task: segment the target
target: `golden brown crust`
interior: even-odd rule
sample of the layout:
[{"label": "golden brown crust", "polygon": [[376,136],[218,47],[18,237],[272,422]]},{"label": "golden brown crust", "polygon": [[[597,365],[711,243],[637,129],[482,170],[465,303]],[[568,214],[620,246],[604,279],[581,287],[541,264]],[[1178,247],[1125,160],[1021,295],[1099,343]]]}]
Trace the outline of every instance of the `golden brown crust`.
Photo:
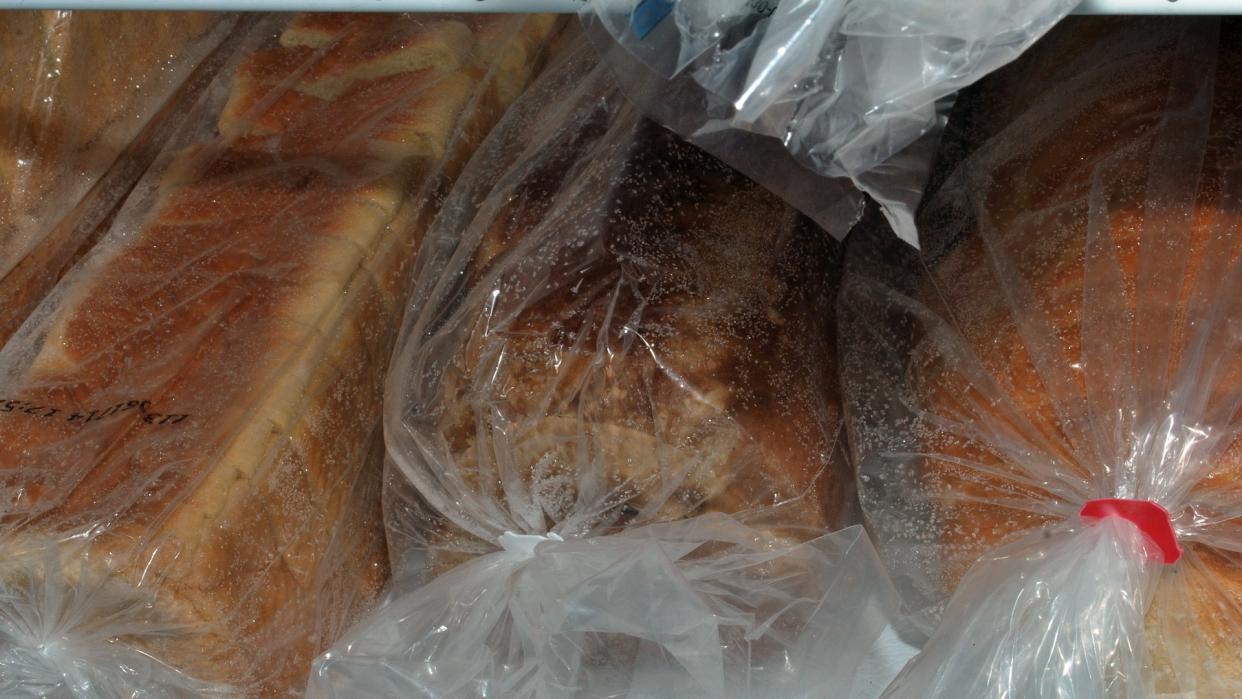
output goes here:
[{"label": "golden brown crust", "polygon": [[0,311],[0,341],[5,341],[80,254],[90,247],[100,226],[153,157],[168,116],[178,102],[189,103],[200,82],[205,82],[217,64],[200,60],[221,44],[220,38],[233,19],[205,13],[8,12],[0,24],[0,54],[5,70],[0,77],[0,296],[6,300]]},{"label": "golden brown crust", "polygon": [[[3,173],[18,161],[30,163],[12,174],[19,180],[2,179],[4,196],[19,210],[43,199],[67,167],[92,173],[108,164],[125,145],[125,137],[104,139],[105,131],[127,116],[135,124],[134,106],[144,100],[144,93],[160,92],[162,75],[192,43],[220,21],[210,13],[12,12],[0,24],[0,45],[6,71],[0,86],[0,160]],[[132,137],[133,127],[122,129]]]},{"label": "golden brown crust", "polygon": [[[440,61],[444,23],[385,18],[384,23],[346,21],[321,75],[336,81],[332,97],[309,95],[315,109],[291,109],[279,99],[257,100],[246,118],[281,125],[274,138],[252,139],[246,122],[222,141],[178,153],[163,176],[158,204],[143,227],[98,255],[63,293],[44,340],[14,397],[59,412],[0,417],[0,475],[8,492],[18,493],[8,522],[23,535],[62,538],[66,558],[109,562],[100,574],[156,601],[158,612],[193,631],[155,639],[123,639],[197,678],[233,684],[249,694],[269,695],[294,690],[305,680],[309,661],[376,594],[387,572],[381,521],[373,511],[357,527],[343,521],[364,496],[378,503],[378,461],[367,460],[378,426],[384,373],[414,249],[442,191],[503,107],[467,40],[442,67],[412,69],[417,46],[431,47],[421,60]],[[301,65],[306,49],[294,45],[295,61],[272,60],[278,66]],[[395,153],[368,147],[384,141],[405,148]],[[89,531],[84,543],[68,542],[66,536]],[[283,77],[267,88],[283,98]],[[403,62],[382,61],[396,46]],[[236,90],[250,90],[256,82],[235,81]]]},{"label": "golden brown crust", "polygon": [[[1167,313],[1172,323],[1159,331],[1172,333],[1173,368],[1194,325],[1186,325],[1189,303],[1221,216],[1217,206],[1224,163],[1241,131],[1242,102],[1233,88],[1242,59],[1231,40],[1223,38],[1211,133],[1192,220],[1164,232],[1188,253],[1185,274],[1166,296],[1137,298],[1141,257],[1159,253],[1142,249],[1144,225],[1153,213],[1144,211],[1147,171],[1169,95],[1173,41],[1151,42],[1149,51],[1113,56],[1114,64],[1094,62],[1068,85],[1057,71],[1073,73],[1074,65],[1061,65],[1065,46],[1089,58],[1092,46],[1145,45],[1125,38],[1136,26],[1098,21],[1056,29],[1021,62],[982,85],[983,101],[998,94],[1021,98],[993,124],[978,124],[980,135],[998,134],[993,140],[974,144],[981,149],[959,172],[975,170],[976,177],[956,183],[975,196],[973,230],[936,263],[934,278],[964,291],[951,293],[955,327],[1025,423],[1039,432],[1070,474],[1089,482],[1106,464],[1080,460],[1091,451],[1057,408],[1078,411],[1080,406],[1057,405],[1059,389],[1035,365],[1045,355],[1066,372],[1069,394],[1094,406],[1114,406],[1118,400],[1085,373],[1108,368],[1088,365],[1083,350],[1083,312],[1106,316],[1099,297],[1084,307],[1088,194],[1098,173],[1109,195],[1110,212],[1104,230],[1124,292],[1108,299],[1128,317]],[[1055,520],[998,504],[1007,501],[1058,500],[1049,490],[1015,485],[1017,468],[979,445],[942,435],[924,446],[937,457],[925,459],[925,481],[941,522],[946,584],[953,588],[970,565],[987,550]],[[1242,682],[1242,669],[1235,641],[1222,640],[1237,632],[1242,614],[1242,568],[1234,555],[1191,544],[1191,559],[1178,581],[1193,602],[1195,622],[1220,643],[1213,646],[1214,662],[1183,669]],[[962,373],[927,374],[929,409],[937,415],[955,415],[973,387],[962,386]],[[1236,493],[1240,470],[1236,444],[1196,488],[1196,494],[1214,488]],[[1013,319],[1010,303],[1046,324],[1039,332],[1053,343],[1038,349]],[[1031,300],[1007,299],[997,292],[994,277],[1008,275],[1010,288],[1025,287]],[[936,218],[937,205],[922,220],[931,237],[952,228],[952,221]],[[1242,377],[1236,368],[1212,389],[1216,396],[1232,391]],[[1152,633],[1157,655],[1176,642]],[[958,465],[956,461],[986,465],[996,476]],[[997,257],[1017,263],[1016,272],[995,267]],[[989,405],[990,397],[979,395],[976,405]]]},{"label": "golden brown crust", "polygon": [[[477,282],[519,288],[529,274],[542,281],[520,305],[483,319],[465,337],[441,384],[446,409],[439,423],[457,468],[469,488],[504,503],[503,480],[496,470],[499,451],[507,453],[543,508],[548,526],[577,515],[586,485],[609,493],[601,518],[675,519],[711,510],[739,514],[785,503],[787,525],[819,529],[841,524],[845,489],[830,465],[839,414],[831,322],[835,243],[772,195],[704,153],[650,122],[640,122],[608,177],[590,185],[566,181],[563,144],[548,146],[548,162],[537,163],[493,217],[467,276]],[[531,255],[527,238],[548,235],[542,228],[562,219],[571,239],[585,236],[579,257],[535,262],[534,273],[512,257]],[[598,213],[582,218],[549,211],[566,206]],[[508,425],[502,437],[479,421]],[[583,123],[582,130],[595,134],[607,124]]]}]

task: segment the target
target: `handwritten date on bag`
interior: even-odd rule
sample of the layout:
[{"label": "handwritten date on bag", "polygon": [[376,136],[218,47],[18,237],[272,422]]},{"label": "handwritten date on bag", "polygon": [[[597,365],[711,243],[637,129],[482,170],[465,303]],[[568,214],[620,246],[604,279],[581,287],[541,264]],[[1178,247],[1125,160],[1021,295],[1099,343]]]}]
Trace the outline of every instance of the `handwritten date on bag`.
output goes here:
[{"label": "handwritten date on bag", "polygon": [[143,423],[154,425],[175,425],[189,418],[190,414],[167,414],[150,411],[150,400],[132,400],[120,402],[106,408],[86,410],[69,410],[62,408],[41,405],[22,400],[0,400],[0,414],[6,413],[23,414],[42,419],[62,420],[69,423],[84,424],[99,421],[136,410],[141,414]]}]

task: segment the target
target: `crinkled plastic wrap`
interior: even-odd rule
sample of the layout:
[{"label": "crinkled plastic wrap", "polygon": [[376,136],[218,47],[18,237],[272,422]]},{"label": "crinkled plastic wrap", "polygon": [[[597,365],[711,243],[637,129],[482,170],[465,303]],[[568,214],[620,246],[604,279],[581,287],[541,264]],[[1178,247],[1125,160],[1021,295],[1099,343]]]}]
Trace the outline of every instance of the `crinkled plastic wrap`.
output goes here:
[{"label": "crinkled plastic wrap", "polygon": [[540,542],[533,551],[508,550],[473,559],[379,609],[318,661],[309,696],[317,697],[698,697],[788,697],[851,696],[856,672],[875,641],[894,619],[895,599],[863,528],[857,525],[804,543],[776,547],[733,518],[717,513],[678,522],[627,528],[612,535]]},{"label": "crinkled plastic wrap", "polygon": [[[1234,697],[1242,693],[1242,420],[1242,355],[1238,330],[1242,317],[1242,139],[1242,34],[1237,23],[1210,21],[1098,20],[1064,24],[1015,64],[978,86],[973,99],[996,107],[964,116],[966,153],[920,215],[926,251],[894,250],[863,238],[851,249],[840,304],[843,380],[862,505],[901,594],[940,624],[920,656],[905,668],[888,697]],[[1159,516],[1095,516],[1113,498]],[[1159,534],[1170,525],[1182,552],[1179,560]]]},{"label": "crinkled plastic wrap", "polygon": [[0,343],[7,339],[90,243],[148,166],[235,44],[236,16],[201,13],[16,11],[0,15],[0,299]]},{"label": "crinkled plastic wrap", "polygon": [[312,696],[699,697],[820,696],[828,686],[848,692],[860,660],[895,617],[895,596],[861,527],[825,534],[853,520],[851,479],[841,469],[832,312],[839,260],[835,243],[774,195],[635,111],[585,42],[577,41],[511,111],[472,162],[425,243],[403,335],[390,370],[385,399],[385,435],[390,456],[384,506],[392,558],[399,570],[425,564],[436,577],[424,587],[408,585],[315,663]]},{"label": "crinkled plastic wrap", "polygon": [[[945,98],[1016,57],[1078,4],[1077,0],[594,0],[583,9],[584,19],[625,50],[610,53],[624,72],[633,73],[635,62],[651,72],[647,85],[634,84],[631,91],[652,115],[779,192],[792,191],[789,201],[814,217],[849,204],[850,198],[832,178],[848,177],[880,202],[899,236],[917,243],[913,217],[944,115]],[[773,155],[762,161],[746,160],[745,149],[763,147]],[[849,229],[832,213],[826,229],[843,236]],[[793,161],[824,177],[810,180]],[[818,199],[805,190],[820,189]]]},{"label": "crinkled plastic wrap", "polygon": [[381,509],[383,375],[397,332],[415,250],[442,197],[474,148],[537,66],[554,19],[545,16],[323,15],[267,16],[244,39],[235,59],[203,94],[195,112],[127,202],[103,239],[48,296],[0,353],[0,694],[87,697],[275,696],[300,693],[312,659],[374,602],[388,572]]}]

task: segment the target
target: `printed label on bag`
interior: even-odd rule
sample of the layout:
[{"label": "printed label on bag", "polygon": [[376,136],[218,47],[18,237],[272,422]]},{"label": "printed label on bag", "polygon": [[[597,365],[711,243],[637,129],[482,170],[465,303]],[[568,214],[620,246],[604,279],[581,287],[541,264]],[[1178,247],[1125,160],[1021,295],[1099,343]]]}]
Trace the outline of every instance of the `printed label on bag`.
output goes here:
[{"label": "printed label on bag", "polygon": [[100,421],[136,410],[141,415],[143,424],[160,425],[176,425],[189,418],[190,414],[169,414],[151,411],[151,400],[134,400],[124,401],[101,409],[81,410],[69,410],[57,407],[38,404],[23,400],[0,400],[0,414],[5,413],[22,414],[41,419],[57,420],[77,424],[85,424]]}]

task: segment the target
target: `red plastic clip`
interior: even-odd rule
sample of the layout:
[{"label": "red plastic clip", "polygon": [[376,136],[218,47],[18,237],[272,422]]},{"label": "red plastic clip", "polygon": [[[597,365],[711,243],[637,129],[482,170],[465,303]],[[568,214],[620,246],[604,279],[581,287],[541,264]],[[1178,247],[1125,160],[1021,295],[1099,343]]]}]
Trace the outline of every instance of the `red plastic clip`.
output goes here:
[{"label": "red plastic clip", "polygon": [[1182,556],[1182,549],[1178,543],[1169,513],[1157,503],[1149,500],[1137,500],[1109,498],[1092,500],[1085,503],[1080,511],[1080,517],[1086,520],[1096,520],[1112,517],[1119,517],[1135,524],[1142,533],[1160,549],[1165,564],[1173,564]]}]

